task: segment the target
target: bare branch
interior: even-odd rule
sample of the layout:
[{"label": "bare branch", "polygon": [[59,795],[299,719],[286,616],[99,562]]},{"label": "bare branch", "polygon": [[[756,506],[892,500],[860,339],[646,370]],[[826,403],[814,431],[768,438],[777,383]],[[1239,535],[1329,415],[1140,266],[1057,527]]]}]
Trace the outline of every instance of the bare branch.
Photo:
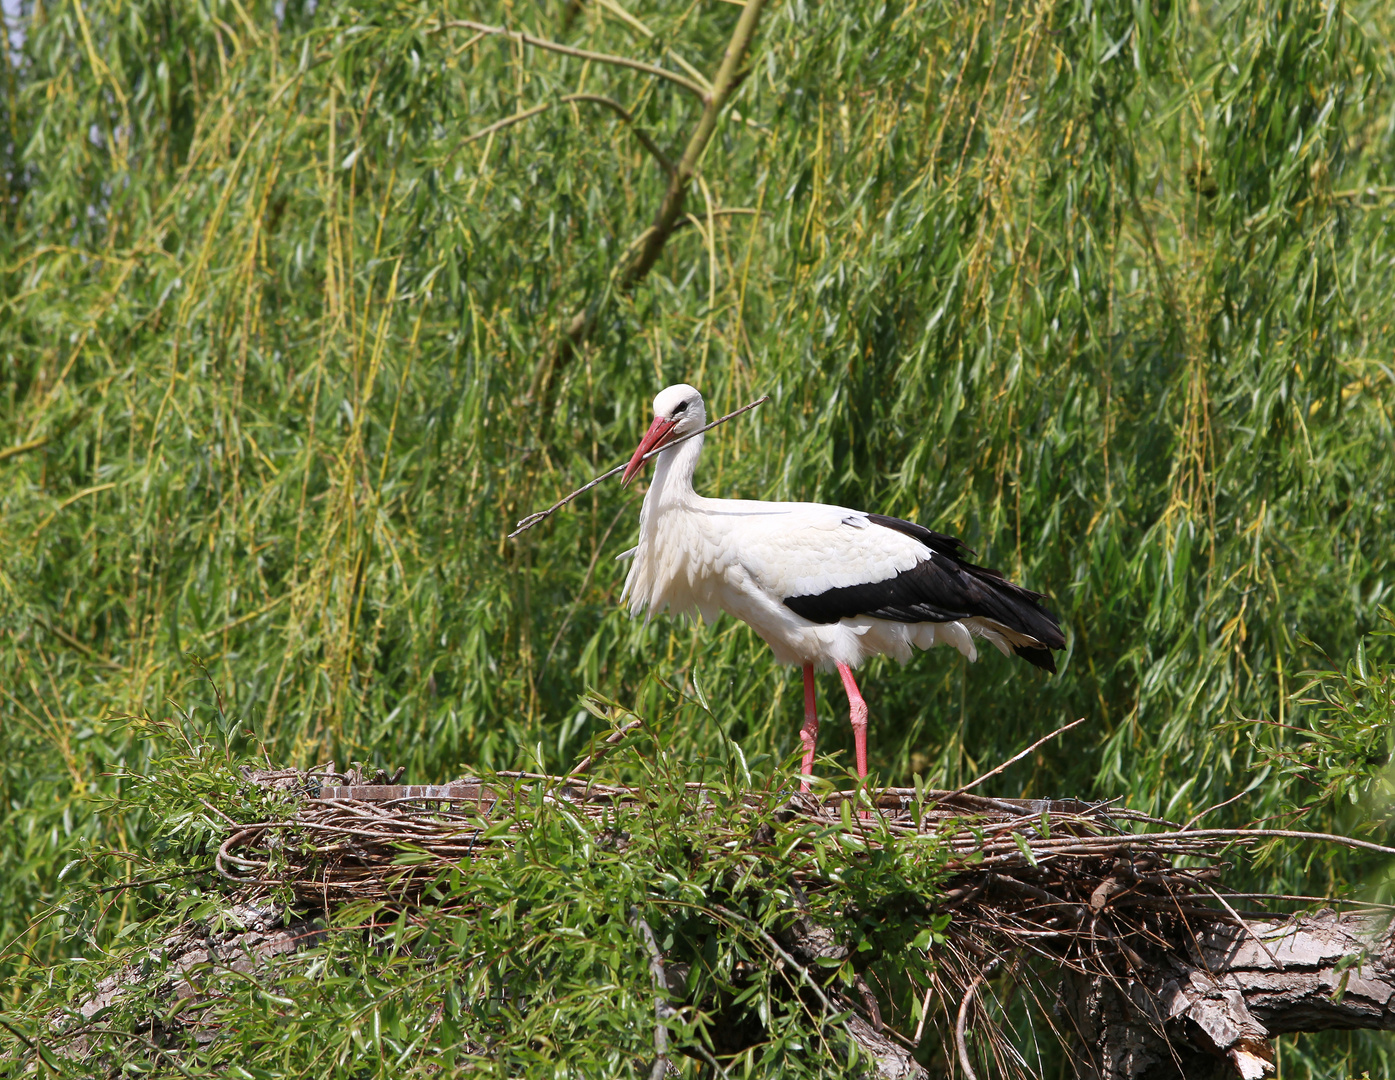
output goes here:
[{"label": "bare branch", "polygon": [[977,1080],[977,1076],[972,1066],[966,1044],[966,1026],[968,1010],[979,987],[984,982],[984,975],[979,975],[971,983],[965,994],[958,1011],[955,1030],[955,1041],[960,1064],[969,1080]]},{"label": "bare branch", "polygon": [[657,161],[666,174],[672,176],[676,167],[645,131],[639,127],[631,113],[617,102],[612,99],[599,95],[584,93],[565,95],[561,100],[565,102],[586,101],[602,105],[615,111],[630,127],[636,137]]},{"label": "bare branch", "polygon": [[[624,471],[629,462],[625,462],[615,467],[565,496],[545,510],[531,514],[517,522],[516,530],[508,534],[508,538],[515,538],[579,496],[608,478]],[[705,433],[713,428],[757,407],[770,399],[767,394],[762,397],[710,423],[698,431],[668,443],[664,446],[646,453],[641,460],[646,461],[669,448],[680,444]]]},{"label": "bare branch", "polygon": [[[730,95],[741,80],[739,68],[754,35],[765,0],[748,0],[738,21],[708,95],[704,95],[705,108],[677,166],[651,225],[618,261],[613,279],[616,294],[627,295],[649,274],[672,233],[682,220],[687,188],[710,141],[718,119]],[[540,404],[544,427],[550,413],[549,401],[557,373],[571,361],[577,348],[591,335],[603,296],[575,313],[562,331],[555,349],[540,360],[527,396]]]},{"label": "bare branch", "polygon": [[663,956],[651,928],[641,915],[638,907],[633,904],[630,908],[631,924],[641,936],[650,957],[649,967],[656,992],[654,1045],[656,1056],[651,1072],[651,1080],[662,1080],[669,1068],[668,1047],[668,1031],[664,1022],[672,1011],[664,998],[667,988],[667,977],[663,962]]},{"label": "bare branch", "polygon": [[486,35],[507,37],[522,44],[594,62],[627,68],[665,79],[685,89],[707,105],[709,98],[700,85],[685,77],[657,66],[625,57],[580,49],[522,32],[461,19],[442,21],[437,29],[468,29]]},{"label": "bare branch", "polygon": [[938,801],[948,801],[971,790],[990,778],[1003,772],[1010,766],[1028,755],[1047,742],[1085,722],[1084,716],[1038,740],[1019,753],[963,787],[938,798]]}]

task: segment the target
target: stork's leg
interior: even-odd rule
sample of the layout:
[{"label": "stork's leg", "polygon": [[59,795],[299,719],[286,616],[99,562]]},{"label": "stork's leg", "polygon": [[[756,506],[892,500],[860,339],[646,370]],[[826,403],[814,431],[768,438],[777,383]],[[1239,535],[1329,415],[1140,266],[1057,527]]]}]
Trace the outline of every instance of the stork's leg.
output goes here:
[{"label": "stork's leg", "polygon": [[849,700],[850,718],[854,733],[856,760],[859,779],[865,779],[868,771],[867,766],[866,734],[867,724],[867,706],[859,691],[850,667],[840,662],[837,667]]},{"label": "stork's leg", "polygon": [[801,782],[801,791],[809,791],[810,783],[808,777],[812,775],[816,744],[819,724],[815,706],[814,675],[813,665],[810,663],[803,666],[805,722],[800,732],[800,738],[804,748],[804,753],[801,769],[804,778]]}]

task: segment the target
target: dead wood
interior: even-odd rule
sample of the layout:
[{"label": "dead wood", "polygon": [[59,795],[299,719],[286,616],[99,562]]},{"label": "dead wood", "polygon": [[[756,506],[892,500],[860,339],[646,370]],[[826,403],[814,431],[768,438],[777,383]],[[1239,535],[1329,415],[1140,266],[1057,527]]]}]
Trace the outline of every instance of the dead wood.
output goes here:
[{"label": "dead wood", "polygon": [[1259,1078],[1273,1071],[1272,1037],[1287,1033],[1342,1029],[1395,1030],[1395,949],[1386,920],[1369,915],[1325,911],[1309,916],[1248,920],[1243,926],[1218,922],[1200,929],[1194,942],[1153,959],[1145,968],[1117,976],[1066,970],[1059,1006],[1079,1035],[1072,1052],[1077,1076],[1085,1080],[1204,1080],[1209,1077]]}]

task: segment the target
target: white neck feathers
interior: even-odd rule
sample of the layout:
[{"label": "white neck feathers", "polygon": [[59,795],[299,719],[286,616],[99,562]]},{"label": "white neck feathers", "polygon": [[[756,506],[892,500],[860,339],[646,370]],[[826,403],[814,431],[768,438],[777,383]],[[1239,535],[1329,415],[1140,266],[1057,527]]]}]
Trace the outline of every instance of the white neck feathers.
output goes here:
[{"label": "white neck feathers", "polygon": [[702,448],[705,436],[699,436],[663,451],[657,456],[654,477],[644,500],[642,516],[647,518],[652,508],[660,509],[675,505],[691,505],[696,496],[693,485],[695,470]]}]

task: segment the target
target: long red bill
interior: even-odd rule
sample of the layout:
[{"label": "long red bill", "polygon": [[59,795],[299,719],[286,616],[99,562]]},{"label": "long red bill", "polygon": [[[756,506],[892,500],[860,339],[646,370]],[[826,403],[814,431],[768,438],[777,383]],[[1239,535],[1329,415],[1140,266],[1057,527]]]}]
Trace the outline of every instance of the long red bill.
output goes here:
[{"label": "long red bill", "polygon": [[661,417],[655,417],[632,457],[622,476],[622,487],[627,486],[641,468],[645,454],[663,445],[677,425],[677,421]]}]

